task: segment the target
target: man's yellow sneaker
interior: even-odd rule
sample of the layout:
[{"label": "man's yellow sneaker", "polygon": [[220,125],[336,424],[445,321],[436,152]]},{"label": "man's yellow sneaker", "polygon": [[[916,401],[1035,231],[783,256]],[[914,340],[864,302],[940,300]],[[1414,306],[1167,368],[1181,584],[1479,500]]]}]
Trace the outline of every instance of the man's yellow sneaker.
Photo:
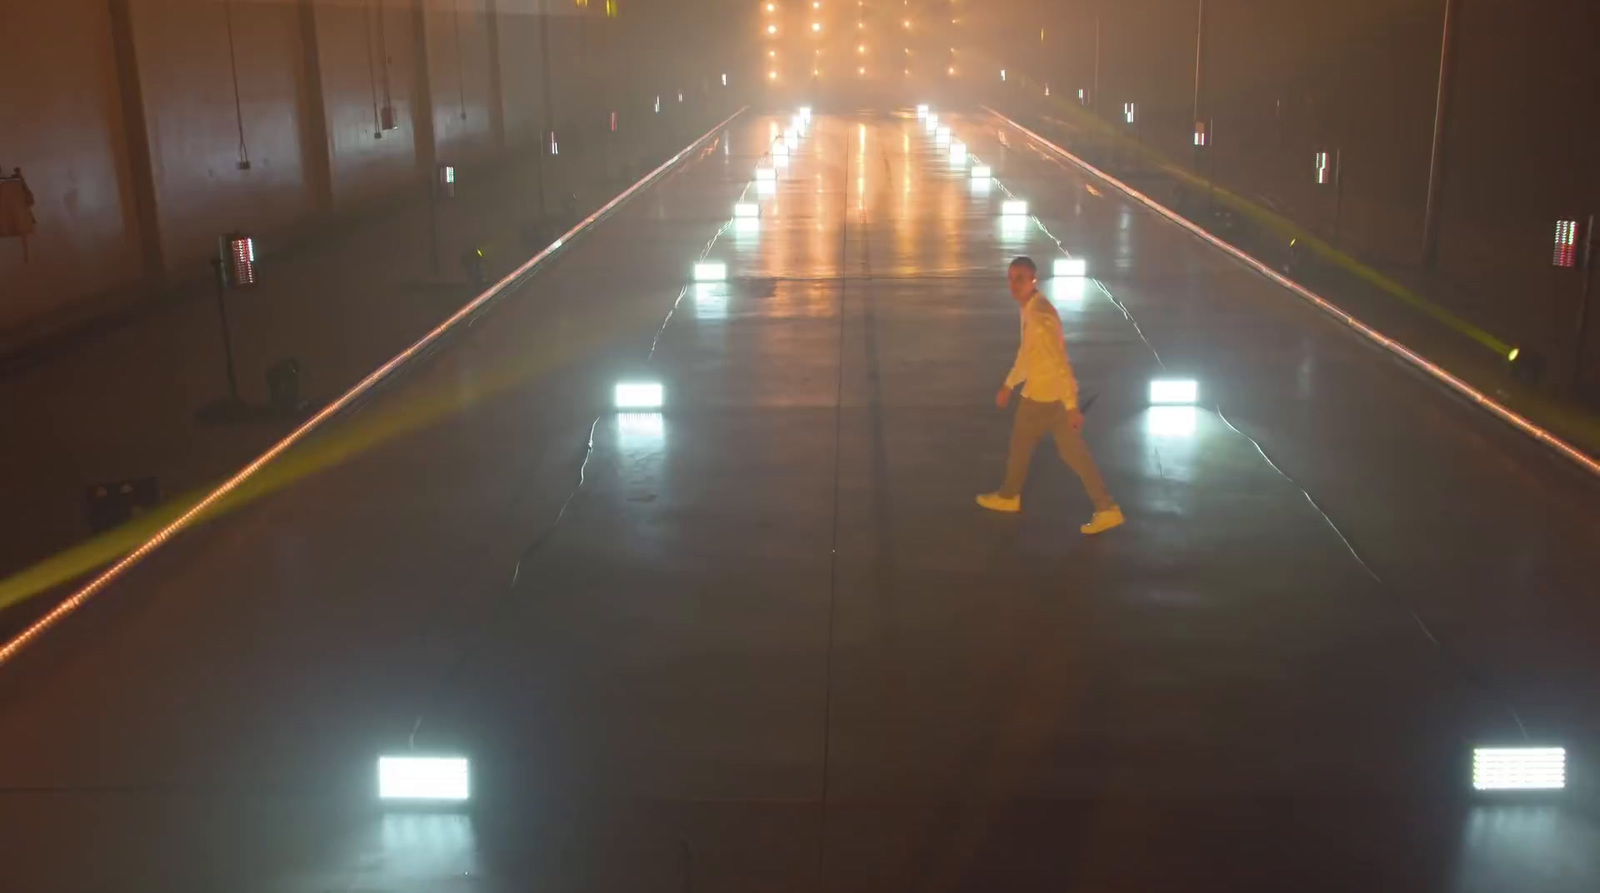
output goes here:
[{"label": "man's yellow sneaker", "polygon": [[1103,511],[1096,511],[1089,522],[1080,527],[1081,532],[1086,535],[1094,535],[1118,527],[1125,523],[1125,518],[1120,508],[1115,506],[1113,508]]},{"label": "man's yellow sneaker", "polygon": [[998,493],[979,494],[976,498],[977,504],[987,509],[998,512],[1013,513],[1020,512],[1021,508],[1020,496],[1006,497]]}]

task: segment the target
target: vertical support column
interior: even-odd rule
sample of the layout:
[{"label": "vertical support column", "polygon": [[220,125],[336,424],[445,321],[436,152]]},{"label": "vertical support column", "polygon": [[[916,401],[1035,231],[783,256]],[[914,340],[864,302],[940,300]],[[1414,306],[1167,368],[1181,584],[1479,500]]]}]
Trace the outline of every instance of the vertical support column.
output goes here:
[{"label": "vertical support column", "polygon": [[505,121],[505,108],[498,9],[496,0],[486,0],[485,12],[488,48],[489,82],[489,121],[495,153],[504,153],[507,148]]},{"label": "vertical support column", "polygon": [[435,116],[430,56],[428,45],[427,0],[412,0],[414,74],[412,119],[414,140],[414,156],[423,180],[431,190],[438,159],[435,131]]},{"label": "vertical support column", "polygon": [[157,195],[153,176],[152,155],[128,0],[109,0],[109,17],[121,107],[122,136],[127,156],[133,205],[132,211],[142,264],[142,277],[145,287],[153,291],[165,282],[165,263]]},{"label": "vertical support column", "polygon": [[542,104],[542,129],[540,139],[537,194],[540,217],[543,222],[548,215],[546,176],[547,147],[554,128],[554,116],[549,41],[550,12],[547,7],[549,0],[542,0],[540,7],[540,45]]},{"label": "vertical support column", "polygon": [[1454,69],[1454,33],[1459,15],[1458,0],[1445,0],[1443,19],[1438,82],[1423,230],[1421,257],[1423,268],[1432,270],[1437,264],[1440,204],[1443,185],[1444,145],[1448,127],[1448,116]]},{"label": "vertical support column", "polygon": [[327,122],[325,93],[321,69],[320,46],[316,15],[315,0],[298,0],[298,14],[301,40],[303,85],[305,93],[302,150],[302,160],[313,205],[318,213],[327,213],[333,206],[332,181],[332,146]]},{"label": "vertical support column", "polygon": [[413,27],[414,76],[412,117],[414,140],[414,154],[425,191],[429,245],[429,268],[435,279],[441,275],[437,190],[438,162],[431,66],[428,44],[427,0],[413,0],[412,17]]}]

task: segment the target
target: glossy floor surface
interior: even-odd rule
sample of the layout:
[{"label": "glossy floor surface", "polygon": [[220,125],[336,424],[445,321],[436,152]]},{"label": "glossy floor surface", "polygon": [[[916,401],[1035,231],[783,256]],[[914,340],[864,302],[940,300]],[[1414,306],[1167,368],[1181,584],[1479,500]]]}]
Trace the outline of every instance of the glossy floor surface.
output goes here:
[{"label": "glossy floor surface", "polygon": [[[783,119],[752,114],[565,252],[529,284],[273,468],[259,498],[172,542],[0,671],[0,890],[70,891],[1303,890],[1591,891],[1600,888],[1591,755],[1600,744],[1593,691],[1600,660],[1600,488],[1575,470],[1323,318],[1314,309],[980,114],[948,121],[998,180],[975,186],[908,114],[819,115],[768,195],[749,181]],[[1003,288],[1007,259],[1085,257],[1095,279],[1046,279],[1091,407],[1086,436],[1130,523],[1094,540],[1077,534],[1089,502],[1048,448],[1039,450],[1020,516],[987,514],[971,498],[998,483],[1010,421],[992,402],[1015,349],[1018,317]],[[1475,742],[1566,744],[1575,786],[1557,801],[1501,804],[1468,797],[1464,756]],[[379,752],[469,753],[476,805],[461,814],[375,809],[372,768]],[[1198,380],[1199,407],[1150,409],[1147,382],[1161,374]],[[662,382],[662,412],[612,412],[617,381]],[[727,283],[685,284],[700,258],[727,264]],[[739,197],[761,203],[759,225],[729,221]],[[1029,201],[1031,216],[1002,216],[1008,195]]]}]

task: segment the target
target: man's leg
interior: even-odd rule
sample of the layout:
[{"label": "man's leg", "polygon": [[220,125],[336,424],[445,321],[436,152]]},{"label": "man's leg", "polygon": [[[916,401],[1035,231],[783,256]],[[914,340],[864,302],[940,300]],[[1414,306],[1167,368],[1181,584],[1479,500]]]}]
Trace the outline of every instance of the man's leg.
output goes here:
[{"label": "man's leg", "polygon": [[1009,449],[1005,480],[998,494],[1006,499],[1019,496],[1028,474],[1032,456],[1039,441],[1050,427],[1052,406],[1060,410],[1059,404],[1048,404],[1019,397]]},{"label": "man's leg", "polygon": [[1109,511],[1116,506],[1081,433],[1072,428],[1065,407],[1060,404],[1053,404],[1056,412],[1051,418],[1051,428],[1059,455],[1080,479],[1097,512]]}]

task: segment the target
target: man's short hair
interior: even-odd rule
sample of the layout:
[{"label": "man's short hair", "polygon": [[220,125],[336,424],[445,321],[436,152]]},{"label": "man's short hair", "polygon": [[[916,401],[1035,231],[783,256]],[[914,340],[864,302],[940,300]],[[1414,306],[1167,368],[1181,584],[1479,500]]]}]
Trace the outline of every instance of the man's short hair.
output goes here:
[{"label": "man's short hair", "polygon": [[1010,268],[1020,267],[1024,267],[1032,274],[1037,276],[1037,267],[1035,262],[1028,256],[1018,256],[1011,261]]}]

